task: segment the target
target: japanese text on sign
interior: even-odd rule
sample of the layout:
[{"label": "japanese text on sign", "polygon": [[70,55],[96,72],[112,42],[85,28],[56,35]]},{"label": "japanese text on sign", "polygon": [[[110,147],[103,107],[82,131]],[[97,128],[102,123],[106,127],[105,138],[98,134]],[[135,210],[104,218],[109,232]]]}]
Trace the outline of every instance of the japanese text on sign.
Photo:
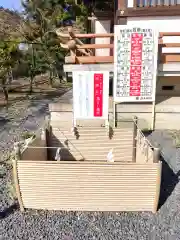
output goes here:
[{"label": "japanese text on sign", "polygon": [[108,114],[109,92],[109,72],[103,71],[105,72],[81,71],[76,71],[74,72],[73,73],[73,103],[74,119],[93,119],[97,118],[108,119]]},{"label": "japanese text on sign", "polygon": [[103,113],[103,74],[94,74],[94,117],[101,117]]},{"label": "japanese text on sign", "polygon": [[138,28],[128,28],[125,26],[118,25],[120,26],[115,26],[115,33],[114,72],[114,97],[115,101],[153,101],[155,97],[156,74],[157,66],[158,35],[157,32],[152,29]]}]

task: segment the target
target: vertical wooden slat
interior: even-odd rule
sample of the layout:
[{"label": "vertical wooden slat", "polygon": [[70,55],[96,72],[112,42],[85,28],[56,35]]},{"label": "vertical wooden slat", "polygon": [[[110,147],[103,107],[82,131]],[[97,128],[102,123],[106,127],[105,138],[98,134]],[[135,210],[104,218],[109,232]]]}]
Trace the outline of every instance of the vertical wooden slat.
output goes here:
[{"label": "vertical wooden slat", "polygon": [[156,190],[154,202],[153,213],[156,213],[158,209],[159,198],[160,196],[161,182],[162,166],[162,162],[160,162],[157,170],[156,185]]},{"label": "vertical wooden slat", "polygon": [[118,0],[118,9],[121,10],[125,10],[127,7],[127,0]]},{"label": "vertical wooden slat", "polygon": [[151,5],[151,0],[146,0],[146,5],[145,3],[146,7],[150,7]]},{"label": "vertical wooden slat", "polygon": [[137,144],[137,120],[138,120],[136,116],[134,117],[133,128],[133,142],[132,146],[133,144],[132,155],[132,162],[136,162],[136,152],[137,148],[136,150]]},{"label": "vertical wooden slat", "polygon": [[160,4],[160,6],[164,6],[164,0],[160,0],[159,6]]},{"label": "vertical wooden slat", "polygon": [[143,7],[144,5],[144,0],[139,0],[138,8],[139,7]]},{"label": "vertical wooden slat", "polygon": [[133,0],[133,8],[137,8],[138,6],[138,0]]},{"label": "vertical wooden slat", "polygon": [[160,149],[158,148],[154,148],[153,155],[153,161],[154,163],[158,163],[160,159]]},{"label": "vertical wooden slat", "polygon": [[17,198],[19,203],[20,209],[23,213],[24,209],[24,208],[22,199],[20,189],[18,177],[17,166],[17,161],[19,161],[21,157],[20,152],[20,148],[18,143],[16,143],[14,147],[15,153],[15,159],[13,161],[13,175],[15,187]]}]

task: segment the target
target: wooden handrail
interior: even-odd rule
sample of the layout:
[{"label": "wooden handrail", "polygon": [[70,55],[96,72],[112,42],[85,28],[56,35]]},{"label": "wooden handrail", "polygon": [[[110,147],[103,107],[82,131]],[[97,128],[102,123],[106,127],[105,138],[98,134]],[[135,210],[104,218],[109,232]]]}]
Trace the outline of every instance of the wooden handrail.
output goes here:
[{"label": "wooden handrail", "polygon": [[[76,45],[76,47],[74,48],[79,49],[112,49],[114,48],[114,44],[85,44],[81,45]],[[164,43],[161,41],[159,41],[159,45],[162,47],[171,48],[175,48],[180,47],[180,43]],[[67,44],[61,44],[61,47],[65,49],[71,49],[71,47]]]},{"label": "wooden handrail", "polygon": [[[61,32],[57,30],[56,32],[59,37],[64,38],[69,38],[67,39],[74,38],[109,38],[114,37],[114,33],[109,33],[99,34],[95,33],[81,34],[77,33],[77,34],[74,33],[70,35],[71,34]],[[180,36],[180,32],[160,32],[159,35],[160,38],[167,36]]]},{"label": "wooden handrail", "polygon": [[[114,44],[83,44],[83,43],[79,38],[108,38],[114,37],[114,33],[98,34],[93,33],[89,34],[76,34],[74,33],[72,28],[69,28],[68,31],[69,33],[65,34],[61,32],[57,31],[57,35],[58,35],[60,39],[65,39],[60,44],[62,48],[69,50],[70,50],[71,56],[69,56],[65,57],[65,62],[68,63],[88,64],[88,63],[92,64],[97,63],[113,63],[114,60],[112,54],[109,54],[112,56],[94,56],[94,52],[90,50],[95,49],[112,49],[114,48]],[[167,48],[179,48],[180,46],[180,41],[176,43],[164,43],[163,38],[163,37],[172,36],[180,37],[180,32],[160,32],[159,35],[159,39],[158,44],[159,42],[160,49],[164,47]],[[180,53],[162,53],[161,51],[160,57],[159,59],[161,63],[174,62],[180,62]]]}]

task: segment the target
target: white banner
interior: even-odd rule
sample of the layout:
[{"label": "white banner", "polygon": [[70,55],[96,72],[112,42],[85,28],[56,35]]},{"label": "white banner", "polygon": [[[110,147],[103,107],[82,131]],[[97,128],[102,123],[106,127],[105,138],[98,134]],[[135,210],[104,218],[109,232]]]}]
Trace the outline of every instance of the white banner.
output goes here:
[{"label": "white banner", "polygon": [[120,25],[115,25],[114,50],[114,102],[135,102],[139,101],[146,102],[151,102],[155,100],[156,79],[157,75],[157,65],[158,43],[158,35],[157,31],[151,28],[131,27],[124,26]]},{"label": "white banner", "polygon": [[76,71],[74,72],[73,73],[73,104],[74,118],[77,119],[97,119],[101,118],[104,119],[108,119],[108,115],[109,93],[109,72],[103,71],[105,72],[83,71]]}]

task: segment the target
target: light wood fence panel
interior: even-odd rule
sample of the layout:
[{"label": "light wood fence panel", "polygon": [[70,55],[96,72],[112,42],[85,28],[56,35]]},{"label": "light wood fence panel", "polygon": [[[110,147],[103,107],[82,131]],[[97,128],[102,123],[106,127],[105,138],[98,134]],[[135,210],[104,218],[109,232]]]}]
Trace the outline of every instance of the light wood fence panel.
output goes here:
[{"label": "light wood fence panel", "polygon": [[49,161],[25,161],[19,160],[17,164],[18,179],[24,208],[57,210],[88,211],[149,211],[156,212],[159,197],[161,173],[161,163],[145,164],[129,163],[131,164],[119,164],[89,163],[85,162],[81,163],[75,162],[58,162],[60,163]]}]

